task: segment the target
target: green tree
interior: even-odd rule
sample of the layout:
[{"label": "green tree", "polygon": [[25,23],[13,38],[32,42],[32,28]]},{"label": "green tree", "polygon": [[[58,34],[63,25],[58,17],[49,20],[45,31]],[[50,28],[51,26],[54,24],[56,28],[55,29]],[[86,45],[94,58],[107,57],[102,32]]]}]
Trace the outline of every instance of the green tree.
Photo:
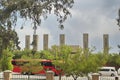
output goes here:
[{"label": "green tree", "polygon": [[66,20],[68,15],[72,15],[71,14],[69,11],[70,8],[72,8],[74,1],[75,0],[1,0],[0,3],[0,25],[4,25],[4,27],[6,23],[8,25],[6,25],[7,27],[16,26],[16,23],[18,18],[22,18],[24,20],[32,20],[32,22],[34,25],[33,27],[35,31],[37,29],[37,25],[40,25],[41,23],[42,18],[46,19],[47,18],[49,14],[53,14],[56,15],[58,23],[59,22],[61,26],[62,29],[63,27],[62,23]]},{"label": "green tree", "polygon": [[2,56],[2,51],[5,49],[9,48],[10,51],[11,49],[11,51],[16,49],[20,49],[19,45],[18,47],[19,43],[17,33],[13,30],[6,28],[5,28],[1,26],[0,27],[0,53]]},{"label": "green tree", "polygon": [[112,54],[109,54],[108,57],[107,64],[105,65],[110,66],[115,66],[117,70],[119,68],[120,64],[120,55],[118,54],[114,54],[116,53]]},{"label": "green tree", "polygon": [[20,59],[23,60],[25,60],[25,64],[24,62],[21,68],[22,72],[26,72],[24,73],[25,75],[27,71],[27,74],[30,74],[35,73],[41,70],[42,68],[42,67],[39,60],[40,58],[39,52],[38,54],[37,51],[34,55],[32,52],[32,50],[26,50],[21,52],[23,52],[23,54],[22,54]]},{"label": "green tree", "polygon": [[41,23],[42,18],[47,19],[47,17],[51,14],[52,14],[56,15],[57,19],[57,20],[60,24],[60,28],[63,29],[63,22],[67,19],[68,15],[72,15],[71,14],[69,11],[70,7],[71,9],[74,3],[74,0],[0,0],[0,51],[1,51],[0,53],[2,53],[2,50],[8,46],[11,41],[12,38],[12,42],[14,46],[15,45],[17,48],[21,48],[19,47],[18,46],[19,42],[18,41],[17,33],[12,29],[15,29],[16,24],[18,19],[20,18],[23,19],[23,23],[21,26],[21,30],[23,28],[23,24],[24,26],[26,20],[30,20],[33,25],[34,33],[36,33],[37,25],[38,27]]},{"label": "green tree", "polygon": [[[104,65],[105,65],[107,59],[106,59],[105,55],[101,53],[93,54],[92,52],[88,52],[89,56],[87,58],[86,55],[80,47],[75,54],[71,54],[71,48],[69,46],[63,45],[65,46],[59,46],[61,47],[55,46],[53,46],[51,50],[52,53],[51,53],[54,57],[53,62],[54,60],[54,65],[57,66],[59,66],[59,68],[61,71],[62,69],[61,74],[68,75],[72,75],[74,79],[75,80],[79,77],[82,76],[88,76],[88,73],[93,72],[97,72],[98,68]],[[59,80],[61,79],[60,77]]]},{"label": "green tree", "polygon": [[55,56],[52,54],[54,53],[48,50],[42,50],[40,53],[40,58],[42,59],[46,59],[53,60]]},{"label": "green tree", "polygon": [[59,75],[59,80],[61,80],[61,75],[68,73],[66,72],[68,68],[69,64],[68,66],[69,63],[68,60],[70,56],[71,52],[71,48],[68,46],[67,45],[59,46],[53,45],[55,46],[51,46],[53,47],[50,49],[51,54],[53,58],[52,60],[54,65],[55,65],[58,70],[62,70],[61,71]]},{"label": "green tree", "polygon": [[21,67],[22,73],[25,74],[30,74],[39,73],[37,72],[43,69],[42,65],[41,65],[39,60],[37,59],[36,59],[24,58],[26,59],[22,58],[25,60],[25,64],[24,62],[23,65]]},{"label": "green tree", "polygon": [[69,59],[68,65],[70,65],[66,68],[68,68],[68,72],[67,73],[68,75],[72,75],[74,79],[75,80],[79,77],[82,76],[87,76],[89,80],[89,78],[88,73],[93,72],[97,72],[98,68],[102,66],[106,63],[105,58],[103,58],[103,54],[97,53],[99,54],[94,54],[90,52],[89,51],[89,55],[86,59],[86,54],[84,54],[82,49],[81,48],[75,53],[77,54],[72,54],[72,55]]},{"label": "green tree", "polygon": [[[13,59],[20,59],[24,56],[32,58],[36,58],[37,59],[41,58],[42,54],[42,51],[36,51],[34,54],[33,50],[23,49],[25,50],[17,50],[13,51],[14,57],[13,55]],[[44,53],[43,52],[43,54],[44,54]]]}]

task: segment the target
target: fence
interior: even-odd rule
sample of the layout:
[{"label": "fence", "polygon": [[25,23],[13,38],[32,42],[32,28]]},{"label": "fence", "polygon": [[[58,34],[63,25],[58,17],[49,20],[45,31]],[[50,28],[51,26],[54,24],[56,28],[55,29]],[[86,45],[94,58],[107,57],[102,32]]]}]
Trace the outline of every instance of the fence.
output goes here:
[{"label": "fence", "polygon": [[[101,76],[97,79],[100,80],[120,80],[120,78],[116,79],[114,78],[116,77],[109,77]],[[62,80],[75,80],[71,77],[65,77],[65,76],[60,79]],[[88,80],[88,78],[86,77],[78,77],[77,80]],[[54,77],[54,80],[59,80],[59,78],[58,77]],[[92,80],[98,80],[96,79],[89,79]]]},{"label": "fence", "polygon": [[118,80],[120,79],[116,79],[115,77],[99,77],[99,80]]},{"label": "fence", "polygon": [[34,75],[26,75],[16,74],[12,74],[12,77],[8,77],[10,78],[2,76],[2,74],[0,74],[0,80],[46,80],[46,76]]},{"label": "fence", "polygon": [[[11,71],[8,70],[1,73],[0,73],[0,80],[48,80],[48,78],[50,78],[49,76],[53,75],[53,73],[52,72],[50,73],[50,72],[48,72],[46,73],[46,76],[42,76],[42,75],[22,75],[22,74],[16,74],[16,73],[12,73]],[[51,80],[51,79],[49,79],[49,80]],[[46,77],[47,76],[47,77]],[[52,80],[53,80],[53,79]]]},{"label": "fence", "polygon": [[[10,72],[12,71],[5,71],[4,73],[0,73],[0,80],[59,80],[59,77],[54,77],[54,76],[53,72],[49,71],[46,73],[46,76],[36,75],[28,75],[14,74]],[[108,77],[96,75],[92,75],[92,76],[91,80],[120,80],[120,77]],[[64,76],[62,76],[61,80],[74,80],[72,76],[68,77]],[[78,77],[77,80],[88,80],[88,78],[86,77]]]},{"label": "fence", "polygon": [[46,80],[46,77],[45,76],[35,75],[25,75],[17,74],[13,74],[11,79],[14,80]]}]

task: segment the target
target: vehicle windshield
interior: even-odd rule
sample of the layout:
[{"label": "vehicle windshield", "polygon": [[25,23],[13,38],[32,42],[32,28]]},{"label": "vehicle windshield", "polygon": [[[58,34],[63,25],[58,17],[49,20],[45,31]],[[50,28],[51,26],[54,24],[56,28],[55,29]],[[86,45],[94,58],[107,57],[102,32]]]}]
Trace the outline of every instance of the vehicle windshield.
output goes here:
[{"label": "vehicle windshield", "polygon": [[44,66],[53,66],[51,62],[41,62],[41,65]]},{"label": "vehicle windshield", "polygon": [[101,69],[98,71],[109,71],[109,69]]}]

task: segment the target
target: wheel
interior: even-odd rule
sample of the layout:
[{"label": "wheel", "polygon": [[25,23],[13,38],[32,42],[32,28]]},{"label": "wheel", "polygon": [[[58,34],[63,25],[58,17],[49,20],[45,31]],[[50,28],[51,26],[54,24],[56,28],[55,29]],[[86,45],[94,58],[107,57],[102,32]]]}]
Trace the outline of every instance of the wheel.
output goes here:
[{"label": "wheel", "polygon": [[54,76],[58,76],[55,72],[54,75]]},{"label": "wheel", "polygon": [[26,72],[22,72],[23,75],[26,75],[28,73]]},{"label": "wheel", "polygon": [[115,76],[112,72],[111,76]]},{"label": "wheel", "polygon": [[103,74],[99,73],[100,76],[103,76],[101,75]]}]

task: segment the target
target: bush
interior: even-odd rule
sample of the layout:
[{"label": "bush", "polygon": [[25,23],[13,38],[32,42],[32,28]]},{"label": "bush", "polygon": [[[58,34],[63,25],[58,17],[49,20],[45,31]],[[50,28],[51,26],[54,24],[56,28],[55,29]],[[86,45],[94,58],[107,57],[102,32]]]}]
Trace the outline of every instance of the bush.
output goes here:
[{"label": "bush", "polygon": [[13,54],[12,56],[11,50],[10,52],[7,48],[6,50],[3,50],[2,56],[0,60],[0,68],[2,71],[7,70],[12,70],[13,68],[13,66],[11,62],[12,60]]}]

